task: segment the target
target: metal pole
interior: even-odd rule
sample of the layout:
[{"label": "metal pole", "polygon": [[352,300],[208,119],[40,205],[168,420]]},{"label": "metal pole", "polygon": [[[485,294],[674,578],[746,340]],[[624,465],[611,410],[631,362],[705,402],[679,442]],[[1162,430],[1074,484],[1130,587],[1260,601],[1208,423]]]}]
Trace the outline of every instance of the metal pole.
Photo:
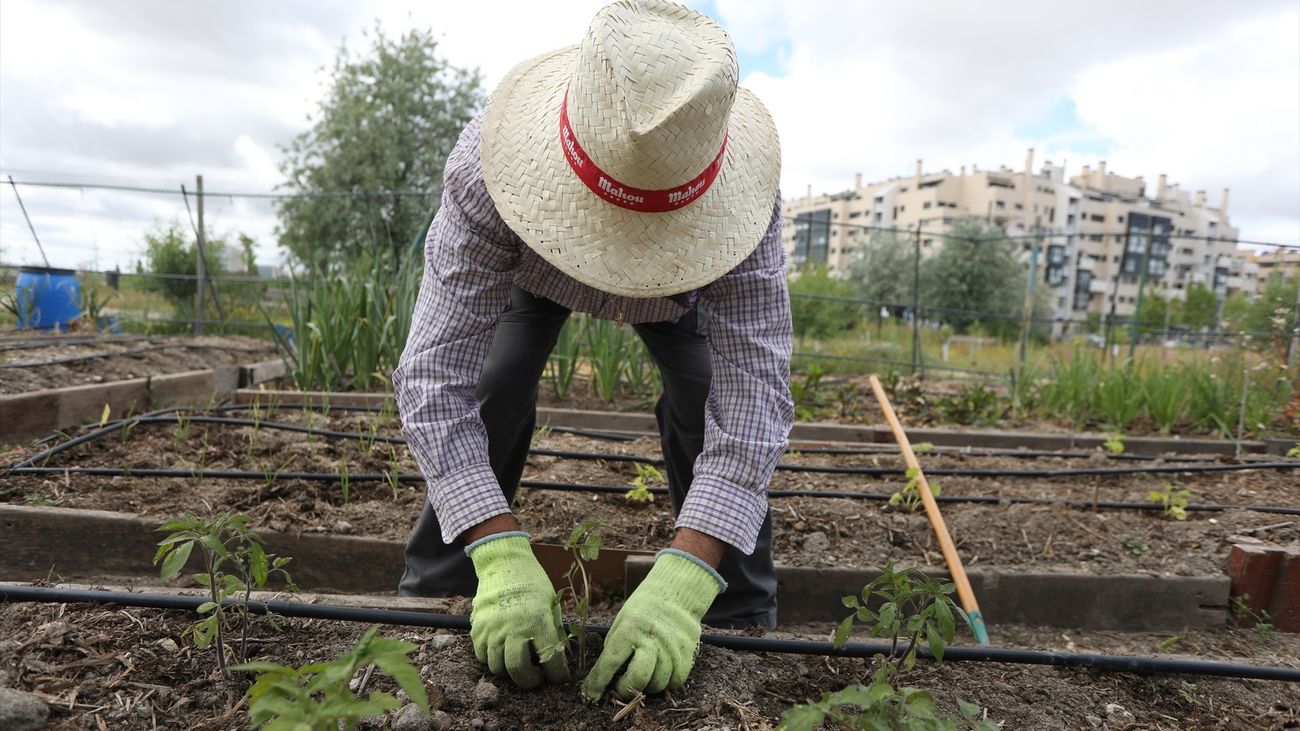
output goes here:
[{"label": "metal pole", "polygon": [[1035,232],[1039,235],[1030,241],[1031,252],[1024,304],[1022,310],[1022,325],[1019,346],[1019,368],[1023,375],[1027,352],[1027,343],[1031,322],[1036,281],[1038,256],[1041,246],[1041,227],[1035,224]]},{"label": "metal pole", "polygon": [[914,267],[912,309],[912,373],[916,374],[920,368],[922,358],[919,325],[920,314],[919,309],[919,292],[921,248],[920,244],[921,224],[918,220],[914,236]]},{"label": "metal pole", "polygon": [[196,175],[197,215],[196,239],[197,273],[197,286],[195,312],[195,321],[193,331],[196,335],[203,333],[203,324],[205,308],[205,288],[204,284],[207,278],[204,252],[203,187],[203,180],[201,175]]},{"label": "metal pole", "polygon": [[1294,333],[1288,357],[1288,366],[1294,371],[1300,363],[1300,272],[1297,272],[1297,296],[1294,311],[1292,327]]},{"label": "metal pole", "polygon": [[1134,312],[1132,318],[1128,360],[1130,364],[1134,361],[1136,347],[1139,335],[1139,319],[1142,314],[1144,288],[1149,266],[1149,259],[1154,231],[1154,217],[1149,217],[1148,229],[1138,274],[1139,278]]},{"label": "metal pole", "polygon": [[22,212],[40,252],[46,268],[50,268],[50,265],[33,225],[27,212],[12,176],[10,175],[8,180],[13,190]]}]

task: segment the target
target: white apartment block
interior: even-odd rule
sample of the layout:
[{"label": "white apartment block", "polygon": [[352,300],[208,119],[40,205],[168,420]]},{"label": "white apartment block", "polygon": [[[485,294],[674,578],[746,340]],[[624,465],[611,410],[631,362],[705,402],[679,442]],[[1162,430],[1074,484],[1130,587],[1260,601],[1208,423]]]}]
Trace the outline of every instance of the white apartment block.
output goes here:
[{"label": "white apartment block", "polygon": [[898,229],[910,246],[914,235],[919,235],[922,255],[934,254],[943,243],[942,236],[959,219],[974,217],[998,226],[1017,239],[1024,263],[1028,266],[1035,240],[1040,241],[1037,268],[1039,286],[1050,286],[1055,319],[1080,320],[1090,314],[1128,317],[1135,308],[1142,257],[1148,258],[1147,290],[1182,299],[1188,286],[1197,281],[1213,289],[1221,299],[1238,290],[1253,294],[1257,283],[1254,268],[1237,248],[1238,232],[1228,220],[1228,190],[1224,190],[1217,206],[1208,205],[1204,191],[1191,195],[1161,175],[1151,198],[1143,177],[1126,178],[1107,171],[1105,161],[1066,180],[1064,167],[1047,163],[1035,173],[1031,148],[1022,171],[978,169],[924,173],[919,159],[914,175],[864,185],[857,175],[853,188],[836,194],[813,196],[810,188],[804,197],[784,201],[784,244],[794,267],[811,261],[840,273],[871,239],[875,228]]}]

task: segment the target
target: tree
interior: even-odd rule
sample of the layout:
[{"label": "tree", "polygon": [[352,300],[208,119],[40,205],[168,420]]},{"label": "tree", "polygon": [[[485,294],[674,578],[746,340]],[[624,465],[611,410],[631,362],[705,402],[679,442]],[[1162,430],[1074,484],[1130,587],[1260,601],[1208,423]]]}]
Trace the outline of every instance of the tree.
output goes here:
[{"label": "tree", "polygon": [[1213,327],[1216,323],[1218,308],[1218,302],[1217,297],[1213,291],[1202,283],[1196,282],[1187,287],[1185,299],[1181,308],[1181,324],[1193,330],[1201,330]]},{"label": "tree", "polygon": [[858,285],[861,296],[868,300],[894,304],[910,307],[913,297],[915,251],[911,242],[892,233],[872,235],[870,241],[849,264],[848,271],[849,279]]},{"label": "tree", "polygon": [[[331,83],[309,130],[298,135],[286,149],[281,169],[288,179],[287,189],[303,194],[364,190],[372,194],[347,197],[311,196],[284,199],[279,206],[280,244],[298,260],[319,271],[338,266],[364,251],[397,251],[409,246],[428,222],[440,191],[443,164],[462,130],[483,103],[481,73],[452,66],[439,53],[432,31],[410,31],[396,39],[387,38],[378,27],[367,35],[371,43],[366,55],[354,55],[343,46],[336,57]],[[402,191],[433,191],[432,197],[395,194]]]},{"label": "tree", "polygon": [[987,227],[978,219],[965,219],[955,223],[939,252],[922,263],[923,306],[940,309],[939,317],[960,332],[966,332],[973,323],[980,322],[987,331],[1005,336],[1019,332],[1019,313],[1022,308],[1027,273],[1014,256],[1010,242],[1000,227]]},{"label": "tree", "polygon": [[789,286],[794,334],[802,340],[807,338],[824,339],[852,328],[862,315],[859,302],[841,301],[859,297],[858,289],[850,282],[830,276],[825,267],[809,267],[792,276]]},{"label": "tree", "polygon": [[[197,245],[192,235],[174,221],[165,226],[159,225],[144,236],[143,262],[136,267],[139,272],[197,277]],[[198,279],[165,277],[143,277],[141,289],[159,293],[175,307],[178,313],[187,317],[193,315]],[[205,236],[206,269],[209,275],[218,275],[223,269],[220,253],[225,249],[223,241]],[[213,307],[212,302],[204,307]]]}]

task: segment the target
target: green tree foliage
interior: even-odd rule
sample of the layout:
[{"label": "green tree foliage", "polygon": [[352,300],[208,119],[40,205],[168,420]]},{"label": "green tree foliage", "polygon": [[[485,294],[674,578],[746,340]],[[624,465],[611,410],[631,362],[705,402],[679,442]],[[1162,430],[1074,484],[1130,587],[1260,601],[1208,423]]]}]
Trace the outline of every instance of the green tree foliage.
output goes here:
[{"label": "green tree foliage", "polygon": [[1225,302],[1224,313],[1230,329],[1258,333],[1271,333],[1283,336],[1294,331],[1297,324],[1295,320],[1295,304],[1297,300],[1297,290],[1300,286],[1300,277],[1285,278],[1278,276],[1272,276],[1254,298],[1248,298],[1239,293],[1233,295]]},{"label": "green tree foliage", "polygon": [[905,304],[911,303],[914,278],[915,249],[911,242],[893,232],[885,234],[875,233],[870,241],[849,264],[849,279],[857,284],[863,297],[871,301]]},{"label": "green tree foliage", "polygon": [[1186,299],[1182,304],[1181,311],[1180,324],[1194,330],[1200,330],[1210,328],[1215,325],[1218,308],[1218,301],[1214,292],[1208,287],[1198,282],[1190,285],[1186,291]]},{"label": "green tree foliage", "polygon": [[790,281],[789,286],[794,333],[801,339],[824,339],[851,329],[863,315],[860,303],[840,301],[861,297],[854,283],[831,276],[825,267],[809,267],[797,273]]},{"label": "green tree foliage", "polygon": [[[178,223],[173,222],[165,226],[160,225],[145,234],[143,260],[136,266],[139,272],[167,275],[185,275],[192,277],[197,276],[197,244],[191,232],[181,228]],[[141,282],[142,289],[159,293],[173,305],[179,314],[188,316],[193,314],[195,298],[198,285],[198,279],[144,277]],[[223,264],[220,254],[225,249],[223,240],[205,237],[206,268],[209,276],[218,275],[223,271]]]},{"label": "green tree foliage", "polygon": [[[965,219],[955,223],[939,252],[922,263],[922,301],[925,306],[945,310],[940,317],[962,334],[979,321],[987,331],[1001,335],[1011,335],[1019,331],[1019,322],[1006,316],[1018,316],[1023,303],[1026,272],[1014,255],[1011,244],[1000,227],[988,227],[977,219]],[[959,311],[975,311],[1001,314],[1001,318],[984,318]]]},{"label": "green tree foliage", "polygon": [[[386,37],[378,27],[367,36],[371,47],[361,56],[340,48],[332,73],[332,79],[310,129],[300,134],[286,149],[282,168],[292,192],[440,190],[443,164],[462,130],[483,103],[480,72],[453,67],[440,55],[432,32],[412,30],[395,39]],[[428,221],[436,201],[417,196],[373,195],[347,198],[307,197],[284,199],[279,208],[281,245],[300,261],[318,270],[349,261],[361,252],[377,249],[393,251],[410,245]]]}]

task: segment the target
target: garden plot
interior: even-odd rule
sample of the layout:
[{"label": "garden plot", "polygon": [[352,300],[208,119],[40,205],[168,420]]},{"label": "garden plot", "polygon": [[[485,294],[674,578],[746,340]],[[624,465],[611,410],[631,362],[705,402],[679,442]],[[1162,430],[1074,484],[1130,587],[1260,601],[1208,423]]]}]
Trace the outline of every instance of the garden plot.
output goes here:
[{"label": "garden plot", "polygon": [[[0,500],[54,511],[88,508],[144,517],[153,525],[187,512],[244,512],[258,530],[310,536],[404,540],[420,508],[424,488],[391,412],[262,406],[164,414],[131,421],[3,477]],[[1230,537],[1243,531],[1292,545],[1300,541],[1292,516],[1272,511],[1297,509],[1294,462],[1184,457],[1184,462],[1126,459],[1074,452],[1064,456],[962,455],[936,449],[920,458],[942,488],[945,514],[969,566],[1071,573],[1222,574]],[[210,652],[195,649],[186,635],[195,615],[179,611],[68,604],[0,603],[0,684],[35,693],[49,704],[58,728],[247,728],[246,679],[220,680]],[[1300,716],[1300,687],[1280,682],[1182,676],[1105,674],[1100,671],[986,663],[922,663],[905,682],[931,689],[941,707],[953,711],[959,697],[984,708],[1007,728],[1283,729]],[[786,456],[772,483],[777,559],[794,567],[868,567],[891,561],[924,567],[941,563],[925,518],[887,501],[908,482],[895,453],[872,447],[848,454],[803,450]],[[515,511],[536,541],[561,542],[580,519],[606,523],[607,547],[654,550],[669,541],[672,521],[665,494],[643,466],[658,457],[657,441],[647,438],[617,441],[541,429],[537,434]],[[788,707],[865,679],[863,660],[745,652],[705,646],[689,685],[669,696],[647,699],[615,724],[630,728],[770,728]],[[586,705],[571,685],[522,694],[483,674],[463,634],[437,639],[431,630],[386,626],[384,634],[418,643],[413,659],[446,728],[609,728],[620,707]],[[1189,629],[1157,634],[1062,632],[994,622],[994,636],[1002,646],[1233,660],[1278,667],[1300,667],[1300,639],[1262,629]],[[343,656],[366,626],[326,620],[285,619],[279,633],[258,622],[250,640],[254,658],[295,665]],[[1188,504],[1186,520],[1176,520],[1149,499],[1153,491]],[[657,497],[639,505],[624,496],[639,477]],[[2,469],[30,459],[51,442],[6,455]],[[596,603],[596,622],[608,621],[619,606],[617,596]],[[788,627],[824,640],[831,625]],[[798,491],[839,492],[853,497],[779,496]],[[394,691],[393,682],[376,672],[368,687]],[[1114,471],[1168,467],[1175,472],[1125,474]],[[965,503],[960,499],[992,497],[1001,503]],[[387,728],[392,715],[362,728]],[[76,535],[50,543],[76,545]]]},{"label": "garden plot", "polygon": [[[424,489],[414,462],[400,440],[395,416],[376,412],[263,407],[215,412],[211,416],[167,415],[123,428],[56,455],[43,465],[46,474],[10,474],[0,490],[6,502],[117,511],[160,521],[185,512],[226,511],[250,514],[259,529],[288,533],[325,533],[405,540],[420,508]],[[932,482],[941,485],[944,514],[968,567],[1113,574],[1222,575],[1232,536],[1245,533],[1288,545],[1300,545],[1300,520],[1284,513],[1300,511],[1297,469],[1255,468],[1258,463],[1190,458],[1187,462],[1109,459],[1103,455],[1023,458],[942,453],[920,456]],[[782,460],[787,467],[862,470],[867,474],[778,471],[771,484],[776,560],[797,567],[863,567],[894,563],[939,567],[942,562],[924,514],[888,505],[888,498],[906,485],[899,456],[883,451],[860,454],[792,453]],[[619,459],[658,457],[658,442],[645,438],[617,443],[554,431],[537,434],[515,510],[534,540],[559,543],[579,520],[594,519],[607,525],[607,547],[653,551],[669,542],[673,525],[666,495],[658,494],[650,505],[630,502],[623,494],[638,477],[636,463]],[[1187,504],[1186,519],[1176,520],[1152,495]],[[1029,469],[1039,474],[1070,470],[1065,476],[1016,476]],[[1123,475],[1115,470],[1177,470]],[[1283,459],[1267,463],[1294,468],[1300,463]],[[288,431],[271,425],[286,424],[315,431]],[[808,493],[841,493],[849,497],[809,497]],[[241,420],[245,423],[209,423],[205,418]],[[355,436],[329,436],[319,430]]]},{"label": "garden plot", "polygon": [[267,340],[240,336],[142,336],[30,335],[25,334],[0,337],[0,395],[123,380],[275,359],[275,345]]}]

